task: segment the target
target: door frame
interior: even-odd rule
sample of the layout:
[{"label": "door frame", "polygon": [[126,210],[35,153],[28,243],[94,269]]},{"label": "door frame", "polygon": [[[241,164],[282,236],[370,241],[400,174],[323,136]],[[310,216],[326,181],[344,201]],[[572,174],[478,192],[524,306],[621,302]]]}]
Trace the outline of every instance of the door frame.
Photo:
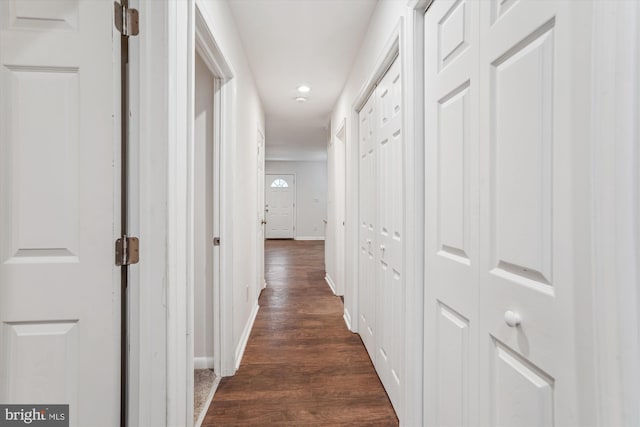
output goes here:
[{"label": "door frame", "polygon": [[[358,123],[358,115],[380,79],[398,56],[403,82],[402,94],[404,143],[403,154],[403,171],[405,212],[404,217],[404,240],[403,250],[405,278],[404,309],[404,358],[402,367],[405,380],[402,390],[401,406],[398,415],[402,425],[422,425],[423,361],[423,326],[424,230],[424,156],[422,121],[422,97],[423,85],[420,81],[422,74],[423,63],[421,57],[422,42],[419,37],[422,27],[419,12],[420,1],[407,0],[407,14],[400,18],[380,52],[369,76],[354,99],[348,119],[353,123]],[[346,253],[351,270],[345,275],[355,284],[352,299],[345,299],[345,311],[349,310],[352,331],[358,332],[358,287],[359,273],[358,268],[359,204],[355,203],[348,215],[345,233],[349,242]],[[358,144],[352,144],[349,164],[351,187],[360,192]],[[351,141],[359,141],[359,126],[351,126]]]},{"label": "door frame", "polygon": [[[260,124],[257,125],[258,143],[258,162],[262,162],[262,174],[258,173],[257,179],[256,196],[258,200],[257,207],[258,210],[257,215],[258,227],[262,228],[262,241],[258,241],[257,248],[257,261],[259,264],[257,267],[257,286],[258,294],[266,287],[265,268],[265,257],[264,257],[266,233],[266,223],[261,222],[266,219],[265,205],[266,195],[265,187],[266,167],[265,153],[266,139],[261,129]],[[260,199],[260,195],[262,195],[262,204],[259,203]],[[261,172],[259,167],[258,172]]]},{"label": "door frame", "polygon": [[133,39],[131,66],[140,84],[136,91],[138,116],[131,121],[139,135],[137,146],[139,155],[134,166],[139,182],[138,218],[141,258],[134,270],[131,286],[137,288],[138,298],[131,308],[132,329],[130,356],[129,425],[190,425],[193,421],[193,302],[194,273],[193,252],[194,136],[193,116],[195,60],[196,48],[212,73],[216,84],[215,97],[214,146],[217,154],[219,197],[218,214],[219,235],[221,239],[219,269],[214,280],[214,368],[219,376],[228,376],[235,373],[232,333],[233,211],[231,186],[235,151],[235,103],[236,85],[234,68],[219,47],[199,0],[158,3],[154,0],[136,0],[140,14],[140,35]]},{"label": "door frame", "polygon": [[[346,122],[346,116],[340,122],[338,129],[334,135],[333,153],[334,172],[338,172],[337,177],[342,185],[342,195],[341,200],[338,200],[338,193],[335,178],[333,182],[334,188],[332,189],[334,202],[334,214],[335,222],[334,226],[335,258],[335,266],[337,274],[335,287],[336,295],[344,295],[346,286],[346,263],[345,259],[346,235],[345,229],[346,223],[346,205],[347,199],[346,192],[347,170],[347,142],[348,136]],[[337,164],[336,160],[337,156],[342,156],[341,160],[342,170],[337,171],[336,167]],[[345,321],[349,326],[350,320],[345,315]],[[337,149],[342,144],[341,150]]]},{"label": "door frame", "polygon": [[[214,269],[213,278],[214,299],[213,303],[214,331],[214,371],[222,375],[235,373],[228,368],[234,364],[231,358],[232,352],[226,353],[223,350],[225,331],[230,331],[231,311],[223,309],[222,302],[229,303],[231,299],[228,290],[221,287],[221,283],[227,283],[228,277],[232,269],[230,245],[232,240],[232,213],[229,186],[232,170],[226,166],[230,154],[228,144],[231,125],[231,100],[228,84],[235,74],[232,68],[220,51],[199,7],[196,2],[195,13],[195,50],[206,63],[214,79],[214,138],[213,145],[214,151],[213,168],[214,181],[213,186],[214,198],[213,202],[214,210],[213,235],[220,237],[222,244],[214,250]],[[195,86],[189,95],[191,106],[194,96]],[[190,165],[192,168],[194,159],[190,158]],[[189,75],[194,75],[192,70]]]},{"label": "door frame", "polygon": [[637,54],[640,48],[640,5],[636,2],[594,2],[592,6],[592,88],[590,96],[592,122],[589,131],[591,138],[584,138],[590,145],[592,187],[590,192],[592,211],[590,216],[592,265],[586,276],[591,276],[591,292],[584,296],[582,303],[592,309],[592,313],[581,313],[583,318],[592,323],[581,327],[591,330],[594,358],[582,362],[595,371],[596,388],[592,396],[593,402],[584,402],[592,407],[597,425],[639,425],[640,413],[637,402],[640,391],[640,258],[640,130],[638,123],[640,115],[640,58]]}]

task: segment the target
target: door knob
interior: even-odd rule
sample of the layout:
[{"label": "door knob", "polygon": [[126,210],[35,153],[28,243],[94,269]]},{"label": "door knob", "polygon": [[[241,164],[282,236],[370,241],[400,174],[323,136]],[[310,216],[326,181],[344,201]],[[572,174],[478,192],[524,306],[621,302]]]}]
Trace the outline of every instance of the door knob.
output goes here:
[{"label": "door knob", "polygon": [[504,315],[504,319],[506,323],[509,327],[516,327],[520,325],[521,323],[521,316],[516,312],[509,310],[507,311],[506,311]]},{"label": "door knob", "polygon": [[264,219],[262,219],[261,222],[261,224],[265,225],[266,223],[267,225],[267,221]]}]

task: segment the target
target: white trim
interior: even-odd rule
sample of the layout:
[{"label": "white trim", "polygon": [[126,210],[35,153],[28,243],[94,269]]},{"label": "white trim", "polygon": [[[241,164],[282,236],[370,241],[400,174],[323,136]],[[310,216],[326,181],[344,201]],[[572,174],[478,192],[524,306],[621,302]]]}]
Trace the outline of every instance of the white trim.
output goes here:
[{"label": "white trim", "polygon": [[351,317],[346,308],[345,307],[343,314],[343,319],[348,330],[354,332],[352,331],[351,322]]},{"label": "white trim", "polygon": [[356,195],[352,197],[347,197],[346,210],[345,239],[345,281],[350,282],[350,286],[345,291],[344,306],[351,314],[351,331],[357,333],[359,329],[359,244],[359,165],[359,119],[357,110],[351,109],[348,114],[348,119],[353,125],[346,129],[350,134],[350,140],[354,142],[346,150],[347,175],[346,190],[347,195]]},{"label": "white trim", "polygon": [[378,58],[375,63],[372,74],[369,77],[362,85],[355,99],[352,104],[352,109],[357,113],[362,109],[378,83],[382,78],[398,56],[400,52],[400,40],[402,29],[402,17],[391,33],[391,37],[387,41],[381,50],[382,54]]},{"label": "white trim", "polygon": [[346,141],[346,117],[343,117],[334,136],[344,142]]},{"label": "white trim", "polygon": [[596,416],[593,423],[600,425],[640,425],[640,409],[638,399],[640,391],[640,214],[640,72],[640,4],[636,2],[594,2],[592,8],[592,57],[591,130],[593,141],[591,156],[592,166],[592,261],[593,289],[592,336],[595,349]]},{"label": "white trim", "polygon": [[238,345],[235,351],[235,370],[239,369],[242,358],[246,349],[247,343],[258,313],[260,307],[259,306],[257,300],[255,304],[250,316],[245,326]]},{"label": "white trim", "polygon": [[139,36],[130,39],[130,53],[132,132],[137,123],[140,137],[131,139],[132,149],[138,153],[137,159],[131,159],[131,173],[138,179],[138,188],[131,192],[132,197],[138,196],[137,200],[132,200],[132,206],[137,205],[137,212],[130,212],[131,231],[139,236],[143,258],[139,265],[130,267],[133,280],[130,319],[131,330],[130,341],[129,405],[128,419],[129,425],[147,426],[168,424],[168,343],[169,338],[167,304],[169,293],[168,236],[169,232],[168,191],[169,172],[168,168],[170,140],[169,135],[169,83],[171,79],[169,57],[169,22],[176,12],[168,3],[156,4],[155,0],[139,0],[132,4],[140,9],[140,25],[145,29]]},{"label": "white trim", "polygon": [[193,360],[189,355],[192,344],[188,334],[189,324],[186,313],[189,306],[189,291],[193,285],[189,269],[189,230],[188,210],[189,196],[188,192],[189,172],[188,162],[190,151],[185,141],[190,142],[188,94],[192,82],[186,64],[190,64],[193,59],[193,47],[190,42],[192,0],[183,2],[168,2],[168,29],[168,52],[167,59],[169,72],[167,114],[165,122],[168,128],[168,168],[167,183],[168,187],[167,214],[167,278],[166,282],[167,300],[167,425],[184,425],[193,411],[193,404],[189,405],[193,395],[189,371]]},{"label": "white trim", "polygon": [[265,205],[266,195],[265,188],[266,166],[265,156],[266,146],[266,139],[260,122],[256,124],[258,139],[257,144],[259,151],[257,156],[258,164],[258,168],[256,192],[256,205],[257,213],[256,224],[257,228],[256,245],[256,268],[257,272],[256,287],[256,292],[255,299],[259,298],[261,290],[266,286],[265,275],[265,251],[266,229],[266,224],[263,223],[266,218]]},{"label": "white trim", "polygon": [[[217,196],[214,201],[214,211],[218,213],[219,222],[214,221],[214,233],[220,237],[221,244],[214,252],[219,251],[219,272],[214,277],[214,368],[216,375],[227,376],[235,374],[233,346],[233,284],[232,280],[233,264],[233,196],[231,188],[233,181],[233,165],[235,154],[235,116],[234,112],[236,87],[234,68],[220,48],[212,32],[200,0],[196,0],[194,33],[195,37],[195,47],[215,77],[214,112],[214,146],[215,156],[219,159],[216,163],[218,177],[214,176],[214,192]],[[193,103],[193,94],[190,102]]]},{"label": "white trim", "polygon": [[331,278],[328,273],[326,273],[325,278],[325,280],[328,285],[332,291],[334,295],[338,295],[336,293],[336,288],[335,284]]},{"label": "white trim", "polygon": [[201,427],[204,420],[207,412],[211,404],[216,391],[219,385],[221,380],[221,376],[215,376],[214,382],[203,407],[197,419],[194,424],[194,427]]},{"label": "white trim", "polygon": [[195,65],[195,39],[193,30],[195,13],[194,8],[195,1],[188,4],[187,49],[186,56],[187,60],[186,75],[187,88],[186,95],[186,125],[187,140],[186,149],[187,153],[186,176],[186,194],[187,198],[186,209],[187,232],[186,239],[186,272],[187,276],[186,289],[186,363],[184,374],[185,379],[180,382],[186,383],[186,420],[193,420],[194,402],[194,354],[195,350],[194,335],[194,320],[195,270],[195,186],[195,146],[194,121]]},{"label": "white trim", "polygon": [[[337,276],[336,291],[336,295],[344,295],[346,290],[346,259],[345,255],[346,249],[346,232],[345,228],[346,220],[346,206],[347,198],[346,187],[348,163],[347,162],[347,132],[346,117],[343,117],[334,136],[334,138],[342,143],[343,150],[338,151],[336,148],[341,146],[336,143],[333,146],[334,177],[333,182],[335,187],[332,189],[333,195],[334,219],[335,223],[333,228],[334,234],[335,267]],[[336,189],[339,187],[335,185],[337,181],[342,183],[344,187],[341,200],[338,199]],[[342,162],[343,170],[337,171],[336,157],[342,157]],[[342,207],[341,211],[338,207]]]},{"label": "white trim", "polygon": [[214,358],[212,357],[194,357],[193,362],[194,370],[201,369],[214,369]]},{"label": "white trim", "polygon": [[322,236],[296,236],[294,240],[308,240],[306,241],[313,240],[320,240],[324,241],[326,237]]},{"label": "white trim", "polygon": [[404,364],[405,380],[403,392],[403,402],[402,417],[404,425],[423,425],[424,353],[424,278],[425,194],[424,103],[424,12],[429,2],[424,0],[416,3],[410,0],[405,25],[405,31],[400,38],[400,57],[403,62],[404,121],[405,147],[404,159],[405,187],[405,246],[404,250],[406,291],[405,298],[405,319]]}]

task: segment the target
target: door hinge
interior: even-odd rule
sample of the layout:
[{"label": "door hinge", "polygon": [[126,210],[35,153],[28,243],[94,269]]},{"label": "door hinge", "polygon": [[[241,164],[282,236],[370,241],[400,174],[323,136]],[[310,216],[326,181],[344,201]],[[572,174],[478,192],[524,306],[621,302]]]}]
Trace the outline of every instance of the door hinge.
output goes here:
[{"label": "door hinge", "polygon": [[220,237],[215,237],[214,236],[213,241],[214,246],[220,246]]},{"label": "door hinge", "polygon": [[139,263],[139,238],[127,236],[123,236],[115,241],[115,262],[117,266],[124,266]]},{"label": "door hinge", "polygon": [[139,34],[139,14],[137,9],[131,8],[124,6],[118,2],[114,2],[115,25],[119,32],[124,36],[135,36]]}]

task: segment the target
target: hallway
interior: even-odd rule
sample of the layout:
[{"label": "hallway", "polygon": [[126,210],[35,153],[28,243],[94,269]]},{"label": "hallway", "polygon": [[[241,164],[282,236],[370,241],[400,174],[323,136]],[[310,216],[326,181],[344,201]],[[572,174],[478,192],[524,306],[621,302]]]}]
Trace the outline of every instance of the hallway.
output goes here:
[{"label": "hallway", "polygon": [[235,376],[223,379],[201,426],[242,425],[373,425],[388,426],[399,425],[395,414],[358,335],[349,332],[342,319],[343,309],[340,299],[334,296],[324,280],[324,241],[309,241],[272,240],[265,243],[265,271],[267,287],[260,296],[260,308],[240,367]]}]

